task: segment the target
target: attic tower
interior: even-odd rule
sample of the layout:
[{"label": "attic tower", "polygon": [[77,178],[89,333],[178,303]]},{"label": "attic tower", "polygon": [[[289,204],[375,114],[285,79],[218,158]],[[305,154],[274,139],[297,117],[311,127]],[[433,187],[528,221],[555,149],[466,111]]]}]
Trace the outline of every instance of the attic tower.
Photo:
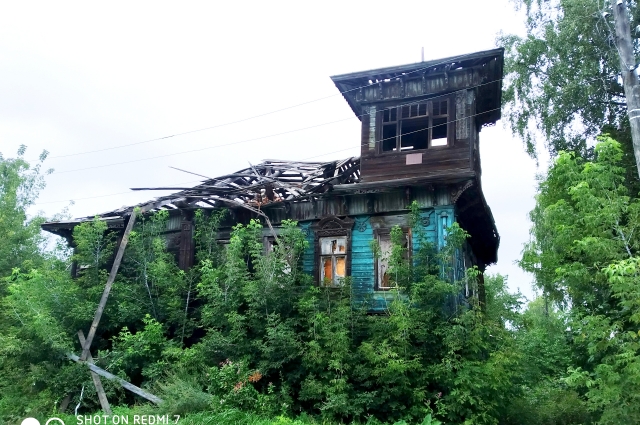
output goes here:
[{"label": "attic tower", "polygon": [[481,173],[478,144],[478,134],[484,125],[494,124],[500,117],[503,58],[503,48],[414,64],[334,76],[332,79],[362,123],[361,156],[361,178],[363,183],[393,180],[406,179],[409,184],[416,179],[443,182],[454,182],[479,177]]}]

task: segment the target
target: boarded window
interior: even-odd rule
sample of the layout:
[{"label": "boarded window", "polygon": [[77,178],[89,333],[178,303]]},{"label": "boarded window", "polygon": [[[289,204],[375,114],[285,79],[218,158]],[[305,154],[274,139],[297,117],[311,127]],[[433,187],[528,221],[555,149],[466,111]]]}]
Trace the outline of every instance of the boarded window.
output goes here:
[{"label": "boarded window", "polygon": [[328,286],[337,286],[341,284],[341,280],[346,277],[346,268],[347,254],[346,237],[328,237],[320,238],[319,242],[320,246],[320,279],[321,285]]}]

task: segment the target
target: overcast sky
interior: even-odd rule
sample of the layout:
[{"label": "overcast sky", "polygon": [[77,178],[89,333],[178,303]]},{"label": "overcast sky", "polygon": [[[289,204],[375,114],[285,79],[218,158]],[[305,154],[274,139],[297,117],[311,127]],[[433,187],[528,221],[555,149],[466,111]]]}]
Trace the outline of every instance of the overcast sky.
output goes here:
[{"label": "overcast sky", "polygon": [[[420,61],[423,46],[426,60],[494,48],[497,32],[523,33],[523,17],[508,0],[410,1],[340,1],[312,2],[214,2],[3,2],[0,8],[0,153],[12,158],[21,144],[27,145],[27,159],[35,159],[44,148],[51,153],[45,165],[54,169],[36,207],[50,216],[75,201],[68,209],[73,217],[92,215],[153,198],[165,192],[130,192],[128,188],[197,184],[194,176],[170,169],[169,165],[212,177],[229,173],[265,159],[326,160],[359,155],[360,123],[328,77],[333,75]],[[513,265],[528,237],[528,213],[534,205],[536,164],[525,153],[522,143],[500,121],[496,127],[483,129],[480,136],[484,192],[496,220],[501,239],[498,263],[488,272],[508,274],[510,287],[531,296],[531,278]],[[281,109],[286,110],[252,119],[246,119]],[[175,135],[161,140],[145,141]]]}]

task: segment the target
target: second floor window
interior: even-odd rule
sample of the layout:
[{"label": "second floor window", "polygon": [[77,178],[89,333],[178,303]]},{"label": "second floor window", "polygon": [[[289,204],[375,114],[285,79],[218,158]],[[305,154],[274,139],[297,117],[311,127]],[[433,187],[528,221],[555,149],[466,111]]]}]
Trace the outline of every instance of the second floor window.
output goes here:
[{"label": "second floor window", "polygon": [[380,153],[395,152],[426,149],[429,147],[448,146],[449,100],[445,99],[388,108],[379,111],[381,118],[381,130],[378,136]]}]

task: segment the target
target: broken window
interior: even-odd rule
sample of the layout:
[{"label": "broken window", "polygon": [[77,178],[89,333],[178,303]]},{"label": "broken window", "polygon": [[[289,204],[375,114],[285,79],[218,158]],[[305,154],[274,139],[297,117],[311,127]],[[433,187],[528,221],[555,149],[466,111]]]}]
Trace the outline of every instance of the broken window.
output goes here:
[{"label": "broken window", "polygon": [[448,124],[447,126],[448,118],[448,100],[436,101],[432,102],[433,107],[433,111],[431,119],[431,133],[429,146],[446,146],[447,144]]},{"label": "broken window", "polygon": [[319,239],[320,251],[320,281],[322,286],[336,286],[340,285],[342,280],[346,277],[346,264],[347,258],[346,237],[324,237]]},{"label": "broken window", "polygon": [[396,152],[425,149],[429,147],[446,146],[448,142],[448,127],[449,115],[448,111],[449,101],[445,99],[388,108],[380,111],[381,116],[380,147],[380,152]]},{"label": "broken window", "polygon": [[[392,247],[390,229],[380,229],[375,231],[375,235],[380,251],[375,263],[375,274],[376,290],[388,290],[396,286],[392,283],[392,277],[389,273],[389,260],[392,251]],[[402,243],[403,253],[407,261],[411,258],[411,236],[410,229],[406,228],[403,228],[403,236]]]}]

